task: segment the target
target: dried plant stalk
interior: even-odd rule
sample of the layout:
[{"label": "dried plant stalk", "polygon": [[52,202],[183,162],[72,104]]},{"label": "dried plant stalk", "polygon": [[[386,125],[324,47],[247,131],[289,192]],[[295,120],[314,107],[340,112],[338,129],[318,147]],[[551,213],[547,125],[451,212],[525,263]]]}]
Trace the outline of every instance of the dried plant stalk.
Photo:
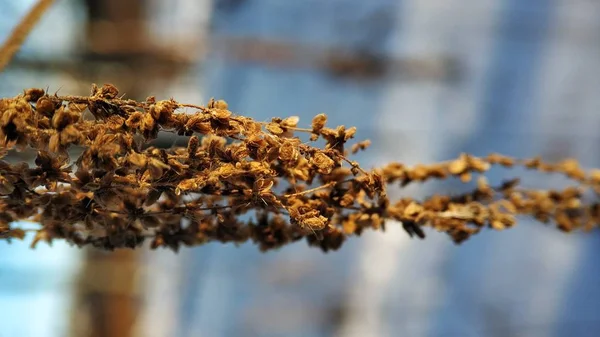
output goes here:
[{"label": "dried plant stalk", "polygon": [[[356,128],[328,128],[325,114],[315,115],[310,128],[298,128],[298,117],[276,118],[267,123],[232,114],[225,102],[212,100],[205,106],[182,104],[172,99],[157,101],[153,96],[142,102],[120,99],[116,87],[107,84],[100,88],[93,86],[89,97],[48,95],[41,89],[27,89],[22,95],[0,100],[0,142],[3,158],[10,149],[23,150],[29,148],[37,150],[36,164],[0,162],[0,238],[21,240],[28,230],[37,232],[32,243],[62,239],[78,246],[90,245],[107,250],[122,247],[136,248],[149,239],[152,247],[168,247],[176,251],[182,244],[189,246],[215,241],[240,243],[252,241],[265,251],[305,238],[309,244],[325,251],[338,249],[349,235],[359,235],[366,229],[383,230],[387,220],[399,221],[409,235],[424,238],[423,226],[447,233],[457,244],[486,227],[501,230],[515,226],[516,215],[529,215],[544,223],[553,221],[561,231],[596,228],[600,217],[599,203],[585,203],[583,196],[587,190],[600,192],[600,170],[585,173],[573,159],[550,165],[538,158],[519,160],[497,154],[481,158],[465,154],[450,162],[410,167],[396,162],[368,171],[349,158],[349,154],[368,148],[369,140],[356,143],[348,151],[345,144],[355,136]],[[574,182],[563,191],[522,189],[517,178],[492,188],[483,174],[495,165],[510,167],[519,166],[545,173],[562,173]],[[424,200],[409,198],[390,200],[385,190],[392,184],[403,186],[416,182],[455,177],[466,183],[478,175],[476,189],[464,195],[434,195]],[[162,131],[189,138],[187,146],[160,149],[147,145]],[[13,224],[23,220],[36,222],[40,228],[26,229]],[[80,147],[83,153],[72,162],[67,151],[74,146]],[[305,133],[311,140],[303,142],[297,133]],[[326,141],[322,148],[314,145],[319,138]],[[92,120],[81,118],[87,112],[94,116]],[[182,108],[193,108],[195,113],[184,113]]]},{"label": "dried plant stalk", "polygon": [[43,15],[56,0],[39,0],[31,9],[28,13],[13,30],[0,49],[0,72],[5,68],[22,45],[29,34],[36,25]]}]

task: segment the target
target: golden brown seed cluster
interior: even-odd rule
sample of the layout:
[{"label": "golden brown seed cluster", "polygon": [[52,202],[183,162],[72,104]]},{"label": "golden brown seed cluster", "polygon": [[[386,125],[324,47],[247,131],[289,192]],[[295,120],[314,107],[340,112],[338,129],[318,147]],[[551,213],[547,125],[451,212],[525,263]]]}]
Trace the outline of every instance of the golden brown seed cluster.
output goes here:
[{"label": "golden brown seed cluster", "polygon": [[[408,234],[424,238],[424,225],[446,233],[458,244],[485,227],[501,230],[515,225],[515,215],[529,215],[542,222],[554,221],[562,231],[595,228],[600,220],[598,203],[584,203],[583,196],[588,188],[600,193],[600,170],[586,174],[573,159],[556,164],[543,163],[540,159],[518,160],[494,154],[482,159],[465,154],[450,162],[409,167],[397,162],[367,172],[347,155],[368,148],[369,141],[355,142],[348,151],[345,144],[355,135],[356,128],[328,128],[325,114],[314,116],[311,128],[298,128],[298,117],[274,118],[268,124],[233,114],[224,101],[210,101],[206,107],[179,103],[173,100],[156,101],[152,96],[142,102],[120,99],[114,85],[94,86],[89,97],[49,95],[41,89],[29,89],[17,97],[0,100],[0,148],[2,158],[11,150],[36,149],[35,164],[0,162],[0,239],[23,238],[27,230],[36,231],[34,242],[62,239],[79,246],[89,245],[108,250],[121,247],[136,248],[149,239],[152,247],[167,247],[176,250],[182,245],[197,245],[213,241],[241,243],[251,241],[265,251],[305,238],[309,244],[325,251],[338,249],[348,235],[360,235],[365,228],[384,229],[386,220],[399,220]],[[521,166],[542,172],[562,173],[575,182],[563,191],[522,189],[515,179],[496,187],[490,186],[483,175],[493,165],[508,167]],[[464,195],[436,195],[421,201],[406,198],[390,201],[385,186],[456,177],[467,184],[474,175],[478,175],[476,190]],[[188,146],[160,149],[147,145],[162,131],[175,133],[180,137],[188,137]],[[40,228],[30,229],[16,226],[15,221],[36,222]],[[83,151],[77,159],[70,160],[68,149],[77,146]],[[320,138],[326,141],[322,148],[309,145]],[[306,143],[294,134],[300,133],[308,134]],[[89,113],[95,118],[82,118]],[[196,111],[187,114],[185,108]]]}]

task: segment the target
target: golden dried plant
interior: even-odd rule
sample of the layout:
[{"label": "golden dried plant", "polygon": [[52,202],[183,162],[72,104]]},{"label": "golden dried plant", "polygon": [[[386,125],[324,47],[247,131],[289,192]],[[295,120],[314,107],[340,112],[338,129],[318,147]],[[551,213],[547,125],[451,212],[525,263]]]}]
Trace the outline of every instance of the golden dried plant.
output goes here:
[{"label": "golden dried plant", "polygon": [[[0,146],[2,158],[11,150],[36,149],[35,164],[0,162],[0,239],[23,239],[27,230],[36,232],[33,244],[61,239],[78,246],[90,245],[107,250],[122,247],[136,248],[149,239],[152,247],[168,247],[176,250],[182,245],[197,245],[213,241],[241,243],[251,241],[265,251],[305,238],[309,244],[325,251],[338,249],[349,235],[359,235],[366,229],[383,230],[389,220],[398,221],[409,235],[424,238],[424,226],[446,233],[458,244],[486,227],[498,230],[514,227],[517,215],[527,215],[545,223],[553,221],[561,231],[595,228],[600,220],[599,203],[584,203],[585,191],[600,192],[600,170],[585,173],[572,158],[553,165],[538,158],[519,160],[497,154],[481,158],[465,154],[452,161],[411,167],[396,162],[367,171],[349,156],[367,148],[370,141],[357,142],[347,149],[347,143],[355,136],[356,128],[328,127],[326,114],[314,116],[311,128],[300,128],[298,117],[274,118],[267,123],[231,113],[226,102],[212,100],[205,106],[182,104],[172,99],[158,101],[152,96],[142,102],[118,98],[118,89],[108,83],[101,87],[93,86],[90,96],[51,96],[41,89],[29,89],[17,97],[0,99]],[[564,190],[533,190],[520,187],[518,179],[507,181],[500,186],[489,186],[483,174],[495,165],[509,167],[520,166],[543,173],[561,173],[574,183]],[[476,187],[472,192],[459,195],[434,195],[423,200],[406,198],[391,201],[386,192],[389,185],[405,186],[412,183],[458,176],[464,184],[476,178]],[[161,149],[148,145],[160,132],[169,132],[188,139],[187,146]],[[68,150],[75,147],[82,151],[78,158],[71,160]],[[34,222],[37,228],[23,229],[22,221]],[[315,146],[321,138],[325,146]],[[306,134],[307,142],[297,135]]]}]

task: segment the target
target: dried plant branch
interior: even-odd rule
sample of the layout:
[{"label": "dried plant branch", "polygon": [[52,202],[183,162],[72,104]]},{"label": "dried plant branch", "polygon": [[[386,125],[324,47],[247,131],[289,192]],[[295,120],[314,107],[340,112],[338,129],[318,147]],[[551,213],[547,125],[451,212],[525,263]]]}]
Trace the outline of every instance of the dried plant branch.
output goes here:
[{"label": "dried plant branch", "polygon": [[[349,235],[359,235],[366,229],[382,230],[389,220],[399,221],[408,234],[424,238],[424,226],[446,233],[458,244],[486,227],[498,230],[514,227],[517,215],[527,215],[545,223],[553,221],[561,231],[597,228],[600,218],[600,207],[595,199],[600,191],[600,169],[585,173],[572,158],[555,164],[545,163],[539,158],[519,160],[497,154],[481,158],[465,154],[452,161],[409,167],[396,162],[368,171],[348,156],[369,147],[370,141],[356,142],[348,151],[344,145],[355,136],[356,128],[328,128],[325,114],[314,116],[311,128],[298,128],[298,117],[274,118],[269,122],[259,122],[247,117],[233,115],[224,101],[210,101],[206,107],[179,103],[172,99],[159,101],[151,97],[142,102],[118,98],[118,90],[110,84],[99,88],[94,85],[90,96],[52,96],[40,89],[28,89],[20,96],[0,100],[0,149],[3,157],[10,149],[32,148],[38,151],[35,164],[0,162],[0,239],[23,238],[27,230],[14,224],[19,220],[39,223],[33,243],[62,239],[79,246],[90,245],[109,250],[121,247],[136,248],[149,239],[153,248],[163,246],[176,250],[182,245],[196,245],[213,241],[241,243],[251,241],[264,250],[277,248],[303,238],[325,251],[339,248]],[[571,179],[573,185],[561,191],[525,189],[516,178],[492,188],[483,175],[493,166],[522,167],[542,173],[560,173]],[[467,184],[475,177],[478,183],[472,192],[460,195],[434,195],[423,200],[408,198],[390,200],[386,189],[392,185],[405,186],[414,182],[455,177]],[[159,149],[147,145],[161,132],[174,132],[180,137],[189,137],[187,146]],[[294,132],[305,133],[310,140],[325,139],[325,146],[319,148],[301,140]],[[73,162],[67,150],[74,145],[84,150]],[[594,192],[590,202],[586,202],[584,197],[588,190]],[[195,113],[183,113],[181,108],[195,108]],[[93,121],[81,117],[87,112],[94,116]]]},{"label": "dried plant branch", "polygon": [[0,72],[5,68],[12,59],[43,15],[56,0],[38,0],[38,1],[27,14],[13,30],[2,46],[0,48]]}]

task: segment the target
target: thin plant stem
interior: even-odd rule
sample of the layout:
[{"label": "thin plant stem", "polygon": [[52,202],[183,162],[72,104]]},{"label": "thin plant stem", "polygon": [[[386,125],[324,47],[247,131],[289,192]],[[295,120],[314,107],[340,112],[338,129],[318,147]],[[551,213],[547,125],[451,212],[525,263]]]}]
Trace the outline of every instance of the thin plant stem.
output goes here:
[{"label": "thin plant stem", "polygon": [[13,30],[0,49],[0,73],[7,66],[41,18],[48,9],[56,0],[39,0],[23,18],[17,26]]}]

